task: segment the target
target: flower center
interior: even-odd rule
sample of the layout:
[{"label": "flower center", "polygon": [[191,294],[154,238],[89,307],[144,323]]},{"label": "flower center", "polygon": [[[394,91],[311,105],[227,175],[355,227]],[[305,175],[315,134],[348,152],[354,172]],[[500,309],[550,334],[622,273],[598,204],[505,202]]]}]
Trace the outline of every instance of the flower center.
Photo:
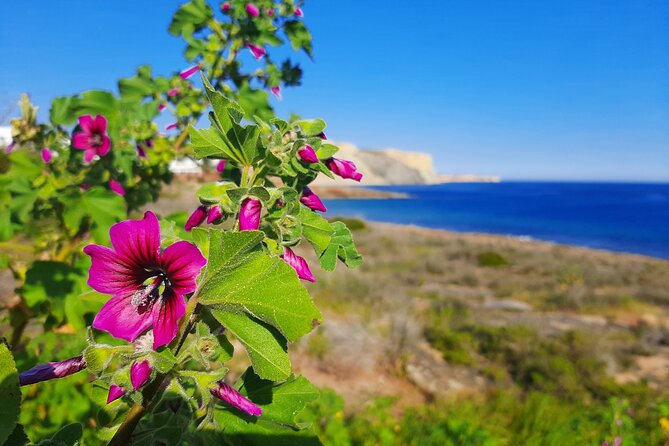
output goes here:
[{"label": "flower center", "polygon": [[102,135],[98,133],[94,133],[94,134],[90,136],[89,141],[90,144],[94,146],[98,146],[102,145],[102,141],[103,141]]},{"label": "flower center", "polygon": [[161,273],[157,276],[147,279],[143,287],[135,291],[132,296],[131,301],[132,305],[140,309],[144,309],[161,295],[161,286],[167,282],[167,278]]}]

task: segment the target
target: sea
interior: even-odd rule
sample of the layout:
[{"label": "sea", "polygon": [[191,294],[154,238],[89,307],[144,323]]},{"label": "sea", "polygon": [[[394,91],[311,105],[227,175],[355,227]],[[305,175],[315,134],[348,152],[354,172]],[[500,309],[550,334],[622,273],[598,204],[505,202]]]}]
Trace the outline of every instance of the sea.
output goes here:
[{"label": "sea", "polygon": [[669,184],[655,183],[598,183],[505,181],[500,183],[456,183],[436,185],[389,186],[368,187],[377,190],[409,194],[408,199],[334,199],[324,200],[330,216],[356,217],[371,221],[387,222],[454,231],[497,234],[614,251],[639,254],[669,259]]}]

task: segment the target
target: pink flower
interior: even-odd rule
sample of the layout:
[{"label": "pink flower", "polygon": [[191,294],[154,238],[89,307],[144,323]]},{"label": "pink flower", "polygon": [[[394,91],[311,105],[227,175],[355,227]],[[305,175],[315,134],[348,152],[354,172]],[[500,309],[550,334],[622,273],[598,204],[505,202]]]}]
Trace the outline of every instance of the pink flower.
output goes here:
[{"label": "pink flower", "polygon": [[323,212],[328,212],[325,206],[319,197],[308,187],[304,187],[302,195],[300,199],[300,202],[311,209]]},{"label": "pink flower", "polygon": [[114,179],[110,179],[109,182],[110,189],[115,193],[121,196],[125,196],[126,192],[122,185]]},{"label": "pink flower", "polygon": [[249,42],[246,42],[245,45],[251,52],[255,58],[259,60],[260,59],[266,55],[266,52],[264,48],[255,45]]},{"label": "pink flower", "polygon": [[172,88],[167,92],[167,96],[169,97],[173,97],[179,94],[180,93],[180,89],[178,88]]},{"label": "pink flower", "polygon": [[131,365],[130,372],[130,379],[134,390],[136,391],[147,383],[150,377],[151,373],[151,367],[148,360],[144,360],[140,362],[135,362]]},{"label": "pink flower", "polygon": [[292,267],[296,271],[299,278],[312,282],[315,282],[315,278],[311,272],[308,265],[306,261],[303,257],[297,255],[288,247],[284,247],[284,254],[281,256],[286,263]]},{"label": "pink flower", "polygon": [[242,203],[239,216],[239,228],[241,231],[250,230],[258,230],[260,223],[260,217],[262,206],[259,200],[251,198],[247,198]]},{"label": "pink flower", "polygon": [[272,93],[278,100],[282,100],[281,87],[279,86],[274,86],[270,88]]},{"label": "pink flower", "polygon": [[322,132],[317,135],[317,136],[321,138],[322,140],[326,140],[328,139],[325,133],[323,132]]},{"label": "pink flower", "polygon": [[309,145],[305,145],[305,146],[298,150],[297,153],[300,159],[305,162],[310,163],[315,163],[320,162],[313,148]]},{"label": "pink flower", "polygon": [[339,159],[333,157],[325,161],[325,163],[329,170],[335,174],[345,179],[352,179],[358,182],[362,179],[363,175],[355,169],[357,169],[354,163],[351,161]]},{"label": "pink flower", "polygon": [[109,137],[106,133],[107,127],[107,120],[103,115],[98,115],[94,118],[90,115],[85,115],[78,118],[80,130],[79,132],[74,133],[72,143],[73,147],[80,150],[84,150],[84,161],[91,162],[95,155],[103,156],[107,154],[111,146],[111,141]]},{"label": "pink flower", "polygon": [[52,153],[49,148],[45,147],[41,149],[41,157],[43,161],[45,164],[49,164],[51,162],[52,158]]},{"label": "pink flower", "polygon": [[207,223],[210,224],[215,223],[220,221],[220,220],[223,216],[222,210],[221,210],[220,206],[214,206],[209,209],[207,216]]},{"label": "pink flower", "polygon": [[185,225],[184,229],[189,233],[193,228],[198,226],[202,224],[207,216],[207,206],[201,205],[190,215]]},{"label": "pink flower", "polygon": [[210,390],[211,394],[234,407],[253,416],[260,416],[263,412],[261,408],[245,397],[233,388],[227,384],[219,381],[216,388]]},{"label": "pink flower", "polygon": [[274,15],[274,10],[271,8],[270,7],[267,11],[267,15],[270,16],[270,17]]},{"label": "pink flower", "polygon": [[222,11],[226,13],[229,12],[231,7],[229,2],[224,2],[221,8],[222,8]]},{"label": "pink flower", "polygon": [[252,3],[248,3],[247,5],[246,3],[245,9],[248,14],[253,17],[258,17],[259,15],[259,11],[257,7],[253,4]]},{"label": "pink flower", "polygon": [[180,76],[183,80],[188,78],[200,70],[200,66],[198,65],[194,65],[196,66],[191,67],[180,72]]},{"label": "pink flower", "polygon": [[207,261],[194,244],[184,241],[177,242],[161,251],[160,244],[160,227],[155,214],[148,211],[142,220],[128,220],[113,225],[109,231],[113,249],[93,244],[84,247],[84,253],[91,257],[92,263],[87,284],[99,292],[113,296],[102,308],[93,321],[93,327],[108,332],[116,337],[131,342],[148,329],[153,327],[154,349],[167,344],[173,340],[178,330],[178,320],[184,315],[186,306],[184,296],[196,290],[196,278]]},{"label": "pink flower", "polygon": [[304,14],[300,7],[296,7],[294,11],[295,15],[300,18],[304,16]]},{"label": "pink flower", "polygon": [[5,149],[5,154],[10,154],[16,147],[16,143],[12,141]]},{"label": "pink flower", "polygon": [[78,356],[64,361],[56,362],[50,362],[38,365],[24,372],[19,375],[19,384],[22,386],[36,383],[57,378],[65,377],[80,371],[86,367],[86,363],[82,356]]},{"label": "pink flower", "polygon": [[158,106],[158,110],[161,111],[163,111],[166,107],[167,106],[163,103],[160,103]]},{"label": "pink flower", "polygon": [[178,127],[178,122],[174,122],[166,126],[165,129],[167,131],[174,129]]},{"label": "pink flower", "polygon": [[218,173],[222,173],[224,170],[226,165],[226,161],[225,159],[221,159],[217,164],[216,166],[216,170]]},{"label": "pink flower", "polygon": [[118,399],[123,396],[126,392],[124,391],[122,387],[112,384],[110,387],[108,395],[106,402],[106,404],[108,404]]},{"label": "pink flower", "polygon": [[622,442],[622,437],[618,436],[614,437],[613,446],[621,446]]}]

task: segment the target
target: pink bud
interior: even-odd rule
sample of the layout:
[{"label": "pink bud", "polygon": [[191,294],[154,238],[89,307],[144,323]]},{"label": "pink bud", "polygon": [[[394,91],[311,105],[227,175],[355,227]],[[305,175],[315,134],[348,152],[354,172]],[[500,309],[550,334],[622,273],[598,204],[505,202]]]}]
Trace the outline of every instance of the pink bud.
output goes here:
[{"label": "pink bud", "polygon": [[137,390],[143,386],[147,383],[150,377],[151,373],[151,367],[148,360],[144,360],[140,362],[135,362],[131,365],[130,372],[130,379],[134,390]]},{"label": "pink bud", "polygon": [[209,209],[207,217],[207,223],[210,224],[218,222],[223,216],[222,210],[221,210],[220,206],[214,206]]},{"label": "pink bud", "polygon": [[166,126],[165,130],[168,131],[174,129],[178,127],[178,122],[174,122]]},{"label": "pink bud", "polygon": [[266,55],[266,52],[264,48],[255,45],[249,42],[246,42],[245,45],[251,52],[255,58],[259,60],[260,59]]},{"label": "pink bud", "polygon": [[126,392],[124,391],[122,387],[112,384],[110,387],[107,399],[106,404],[108,404],[118,399],[123,396]]},{"label": "pink bud", "polygon": [[258,17],[259,13],[259,11],[257,7],[253,4],[252,3],[248,3],[247,5],[246,3],[245,9],[248,14],[253,17]]},{"label": "pink bud", "polygon": [[180,89],[178,88],[172,88],[167,92],[167,96],[169,97],[173,97],[179,94],[180,93]]},{"label": "pink bud", "polygon": [[52,153],[49,148],[45,147],[41,150],[41,157],[43,161],[45,164],[49,164],[51,162],[52,158]]},{"label": "pink bud", "polygon": [[313,148],[309,145],[305,145],[305,146],[298,150],[297,153],[300,159],[308,163],[315,163],[319,162],[317,155]]},{"label": "pink bud", "polygon": [[86,367],[86,363],[82,356],[72,358],[58,362],[51,362],[40,364],[24,372],[19,375],[19,385],[22,386],[36,383],[48,380],[65,377],[80,371]]},{"label": "pink bud", "polygon": [[325,163],[329,170],[335,174],[345,179],[352,179],[358,182],[362,179],[363,175],[355,169],[357,169],[354,163],[351,161],[339,159],[333,157],[325,161]]},{"label": "pink bud", "polygon": [[189,233],[193,228],[202,224],[207,216],[207,206],[201,205],[190,215],[185,225],[185,230]]},{"label": "pink bud", "polygon": [[5,153],[8,154],[10,154],[15,149],[17,144],[15,142],[11,142],[5,149]]},{"label": "pink bud", "polygon": [[618,436],[614,437],[613,446],[621,446],[622,442],[622,437]]},{"label": "pink bud", "polygon": [[166,105],[162,103],[161,102],[158,106],[158,110],[161,111],[163,111],[166,107]]},{"label": "pink bud", "polygon": [[300,199],[300,202],[311,209],[323,212],[328,212],[325,206],[319,197],[308,187],[304,187],[302,195]]},{"label": "pink bud", "polygon": [[328,139],[325,133],[323,132],[322,132],[317,135],[317,136],[321,138],[322,140],[326,140]]},{"label": "pink bud", "polygon": [[224,171],[226,164],[226,160],[224,159],[222,159],[217,163],[216,168],[216,169],[218,173],[222,173]]},{"label": "pink bud", "polygon": [[224,2],[222,6],[222,11],[226,13],[230,11],[230,3],[228,2]]},{"label": "pink bud", "polygon": [[270,16],[270,17],[274,15],[274,10],[271,8],[270,7],[267,11],[267,15]]},{"label": "pink bud", "polygon": [[241,231],[250,230],[258,230],[260,223],[260,217],[262,206],[259,200],[251,198],[246,198],[243,202],[241,206],[239,218],[239,227]]},{"label": "pink bud", "polygon": [[259,416],[263,413],[262,409],[247,398],[242,395],[236,390],[227,384],[219,381],[216,388],[210,390],[211,394],[234,407],[251,415],[255,416]]},{"label": "pink bud", "polygon": [[200,66],[198,65],[194,65],[196,66],[191,67],[180,72],[180,76],[183,80],[188,78],[200,70]]},{"label": "pink bud", "polygon": [[272,93],[278,100],[282,100],[282,95],[280,86],[274,86],[270,88]]},{"label": "pink bud", "polygon": [[294,11],[296,16],[299,17],[303,17],[304,15],[302,9],[298,7],[296,7]]},{"label": "pink bud", "polygon": [[110,179],[109,182],[110,189],[115,193],[121,196],[123,196],[127,193],[123,187],[120,183],[113,179]]},{"label": "pink bud", "polygon": [[86,183],[84,183],[80,185],[80,190],[84,192],[86,192],[90,189],[90,185]]},{"label": "pink bud", "polygon": [[308,265],[306,261],[303,257],[297,255],[288,247],[284,247],[284,254],[281,256],[286,263],[292,267],[296,271],[299,278],[312,282],[315,282],[315,278],[311,272]]}]

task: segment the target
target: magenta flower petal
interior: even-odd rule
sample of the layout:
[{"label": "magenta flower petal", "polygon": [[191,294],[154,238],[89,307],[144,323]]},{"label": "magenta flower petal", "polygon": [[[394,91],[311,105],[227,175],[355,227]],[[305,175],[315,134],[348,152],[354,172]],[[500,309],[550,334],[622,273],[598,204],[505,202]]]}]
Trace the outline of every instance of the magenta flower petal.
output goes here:
[{"label": "magenta flower petal", "polygon": [[295,15],[300,18],[304,16],[304,14],[301,8],[297,7],[296,7],[294,11]]},{"label": "magenta flower petal", "polygon": [[231,7],[229,2],[224,2],[221,8],[222,8],[222,11],[227,13],[228,12],[229,12]]},{"label": "magenta flower petal", "polygon": [[247,398],[242,395],[236,390],[227,384],[219,381],[216,388],[210,390],[211,394],[234,407],[253,416],[259,416],[263,413],[262,409]]},{"label": "magenta flower petal", "polygon": [[325,163],[329,170],[335,174],[345,179],[352,179],[359,182],[362,178],[362,174],[356,170],[356,165],[351,161],[334,158],[329,158]]},{"label": "magenta flower petal", "polygon": [[272,93],[280,102],[282,99],[281,86],[274,86],[270,88]]},{"label": "magenta flower petal", "polygon": [[[158,265],[160,246],[160,228],[158,220],[153,212],[147,211],[142,220],[127,220],[113,225],[110,229],[110,236],[112,245],[118,257],[118,261],[123,261],[127,264],[135,266],[142,265]],[[147,279],[145,277],[142,282]]]},{"label": "magenta flower petal", "polygon": [[251,52],[256,59],[260,59],[266,55],[266,52],[264,48],[260,47],[246,41],[245,45]]},{"label": "magenta flower petal", "polygon": [[271,8],[270,7],[267,11],[267,15],[270,16],[270,17],[274,15],[274,10]]},{"label": "magenta flower petal", "polygon": [[178,122],[174,122],[166,126],[165,129],[167,131],[174,129],[178,127]]},{"label": "magenta flower petal", "polygon": [[223,159],[219,161],[216,166],[216,169],[218,173],[222,173],[224,170],[226,165],[226,161],[227,160]]},{"label": "magenta flower petal", "polygon": [[74,148],[82,150],[86,150],[91,148],[89,144],[89,134],[82,132],[78,132],[73,135],[72,144]]},{"label": "magenta flower petal", "polygon": [[111,140],[106,133],[107,127],[107,120],[103,115],[98,115],[94,118],[90,115],[85,115],[78,118],[79,121],[80,131],[74,134],[72,140],[72,146],[76,149],[85,150],[84,158],[86,162],[91,162],[95,155],[103,156],[107,154],[111,147]]},{"label": "magenta flower petal", "polygon": [[258,230],[260,223],[260,217],[262,206],[259,200],[251,198],[246,198],[243,202],[241,206],[239,218],[239,227],[240,231],[251,230]]},{"label": "magenta flower petal", "polygon": [[259,15],[259,11],[257,7],[253,4],[252,3],[248,3],[247,5],[246,3],[245,9],[248,14],[253,17],[258,17]]},{"label": "magenta flower petal", "polygon": [[90,115],[83,115],[78,118],[78,121],[80,126],[83,131],[87,132],[91,132],[93,128],[94,124],[94,120],[92,116]]},{"label": "magenta flower petal", "polygon": [[186,222],[184,227],[185,231],[189,232],[195,227],[201,225],[204,221],[207,215],[207,206],[201,205],[190,215]]},{"label": "magenta flower petal", "polygon": [[222,210],[221,210],[220,206],[214,206],[209,209],[207,216],[207,223],[210,224],[214,223],[220,220],[223,216]]},{"label": "magenta flower petal", "polygon": [[167,96],[169,97],[173,97],[179,94],[180,92],[179,88],[172,88],[167,92]]},{"label": "magenta flower petal", "polygon": [[99,330],[106,331],[116,338],[123,339],[129,342],[134,341],[137,337],[151,326],[153,321],[152,316],[152,311],[154,302],[150,301],[145,305],[136,305],[133,303],[134,295],[128,295],[126,296],[115,296],[105,303],[94,319],[92,326]]},{"label": "magenta flower petal", "polygon": [[107,127],[107,120],[104,116],[100,115],[96,115],[96,116],[93,123],[92,131],[95,132],[102,134],[106,133]]},{"label": "magenta flower petal", "polygon": [[19,375],[19,384],[22,386],[36,383],[52,379],[65,377],[80,371],[86,367],[86,363],[82,356],[78,356],[64,361],[54,362],[50,362],[38,365],[24,372]]},{"label": "magenta flower petal", "polygon": [[110,387],[108,395],[106,402],[106,404],[109,404],[114,401],[120,398],[126,393],[123,389],[122,387],[112,384]]},{"label": "magenta flower petal", "polygon": [[110,248],[92,244],[85,247],[83,252],[91,257],[92,262],[89,274],[88,285],[100,293],[109,294],[128,294],[135,291],[135,282],[133,266],[130,262],[119,259],[117,254]]},{"label": "magenta flower petal", "polygon": [[97,153],[95,149],[89,149],[84,152],[84,160],[86,163],[90,163],[93,160]]},{"label": "magenta flower petal", "polygon": [[125,190],[121,184],[117,181],[113,179],[110,179],[109,182],[110,189],[115,193],[121,196],[125,196]]},{"label": "magenta flower petal", "polygon": [[321,138],[322,140],[326,140],[328,139],[325,133],[323,132],[322,132],[317,135],[317,136]]},{"label": "magenta flower petal", "polygon": [[207,261],[202,255],[197,246],[192,243],[185,241],[178,241],[167,248],[160,254],[160,265],[161,269],[170,279],[171,287],[178,296],[194,292],[196,288],[196,280]]},{"label": "magenta flower petal", "polygon": [[135,391],[137,390],[147,383],[150,377],[151,373],[151,367],[147,359],[139,362],[135,362],[131,365],[130,372],[130,378],[132,386]]},{"label": "magenta flower petal", "polygon": [[184,315],[186,311],[186,306],[185,299],[181,296],[175,294],[174,289],[166,289],[164,299],[156,304],[153,309],[153,348],[157,349],[162,346],[170,343],[176,336],[178,332],[178,322]]},{"label": "magenta flower petal", "polygon": [[325,206],[319,197],[308,187],[304,187],[302,195],[300,199],[301,203],[313,210],[324,212],[328,212]]},{"label": "magenta flower petal", "polygon": [[298,150],[297,153],[300,159],[308,163],[315,163],[320,162],[313,148],[309,145],[305,145],[305,146]]},{"label": "magenta flower petal", "polygon": [[49,148],[45,147],[41,149],[41,156],[42,160],[45,164],[49,164],[51,162],[52,158],[52,154]]},{"label": "magenta flower petal", "polygon": [[281,256],[285,262],[289,264],[296,271],[299,278],[302,279],[313,282],[315,282],[315,278],[310,270],[309,266],[304,258],[295,254],[289,247],[284,247],[284,254]]},{"label": "magenta flower petal", "polygon": [[161,111],[163,111],[166,107],[167,106],[163,103],[160,103],[158,106],[158,110]]},{"label": "magenta flower petal", "polygon": [[200,66],[198,65],[194,65],[196,66],[191,67],[180,72],[180,76],[183,80],[188,78],[200,70]]},{"label": "magenta flower petal", "polygon": [[98,146],[97,151],[98,155],[102,156],[106,155],[109,151],[111,147],[111,140],[108,135],[103,135],[101,144]]}]

